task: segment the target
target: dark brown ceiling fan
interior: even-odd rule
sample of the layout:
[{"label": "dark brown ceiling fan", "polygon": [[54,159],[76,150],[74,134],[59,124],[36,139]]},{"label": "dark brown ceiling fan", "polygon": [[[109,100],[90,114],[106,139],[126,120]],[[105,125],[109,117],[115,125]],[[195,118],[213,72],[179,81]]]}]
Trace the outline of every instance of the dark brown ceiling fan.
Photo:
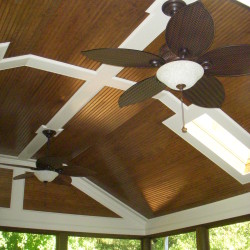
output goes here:
[{"label": "dark brown ceiling fan", "polygon": [[225,98],[224,86],[213,76],[238,76],[250,74],[250,45],[232,45],[215,49],[205,53],[213,42],[214,36],[214,23],[211,16],[202,3],[198,1],[186,6],[185,2],[181,0],[170,0],[162,5],[162,11],[171,18],[166,28],[165,39],[166,37],[166,45],[160,56],[152,54],[147,52],[129,49],[115,48],[104,48],[82,51],[83,55],[91,59],[110,65],[125,67],[136,67],[140,68],[149,67],[159,67],[156,76],[148,78],[137,83],[124,92],[119,99],[119,106],[122,107],[141,102],[152,97],[168,87],[172,89],[181,91],[184,97],[197,106],[208,108],[220,108]]},{"label": "dark brown ceiling fan", "polygon": [[15,167],[26,168],[35,172],[29,172],[14,177],[13,179],[16,180],[29,178],[35,176],[42,182],[52,182],[59,184],[69,184],[73,181],[70,176],[78,177],[82,177],[91,176],[95,175],[95,171],[88,168],[75,165],[62,158],[57,157],[49,156],[50,139],[55,136],[56,132],[53,130],[48,129],[43,131],[43,133],[47,139],[47,156],[36,159],[36,167],[32,167],[20,165],[1,163],[0,164]]}]

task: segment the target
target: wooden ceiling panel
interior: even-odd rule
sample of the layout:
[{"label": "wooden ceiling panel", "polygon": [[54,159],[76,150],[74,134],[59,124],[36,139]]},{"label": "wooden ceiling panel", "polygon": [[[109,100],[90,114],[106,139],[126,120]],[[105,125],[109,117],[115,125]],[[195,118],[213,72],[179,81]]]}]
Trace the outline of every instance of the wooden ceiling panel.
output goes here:
[{"label": "wooden ceiling panel", "polygon": [[1,188],[0,197],[0,207],[3,207],[10,208],[11,194],[12,185],[13,171],[8,169],[2,169],[1,167],[0,172],[0,190]]},{"label": "wooden ceiling panel", "polygon": [[95,216],[114,217],[120,217],[114,213],[73,186],[69,184],[65,185],[56,184],[52,182],[44,184],[36,179],[36,177],[29,178],[25,181],[24,204],[24,209],[31,210],[51,212],[63,213],[85,215]]},{"label": "wooden ceiling panel", "polygon": [[40,126],[46,124],[69,99],[78,89],[82,85],[83,81],[34,69],[22,67],[8,70],[0,71],[0,128],[0,137],[1,139],[0,150],[2,154],[13,155],[17,156],[27,145],[35,135],[35,133]]},{"label": "wooden ceiling panel", "polygon": [[145,216],[149,218],[156,216],[167,214],[217,201],[250,191],[250,185],[242,185],[204,156],[198,151],[162,124],[163,121],[172,115],[171,111],[158,101],[154,101],[150,105],[104,138],[105,140],[97,144],[75,158],[73,162],[93,167],[97,172],[97,176],[89,179],[97,184]]},{"label": "wooden ceiling panel", "polygon": [[235,0],[212,0],[214,1],[206,0],[202,0],[203,3],[212,16],[215,26],[215,37],[210,50],[228,45],[243,44],[249,44],[250,40],[249,31],[249,8]]},{"label": "wooden ceiling panel", "polygon": [[[149,218],[153,217],[152,211],[149,207],[142,192],[132,178],[135,162],[144,160],[145,162],[153,157],[155,151],[163,152],[166,146],[165,143],[169,138],[164,139],[163,130],[168,130],[161,122],[172,115],[174,114],[159,101],[154,100],[152,103],[136,114],[100,141],[95,145],[76,157],[73,161],[78,164],[84,166],[84,165],[93,167],[97,174],[96,176],[89,179],[139,212]],[[123,151],[123,155],[119,153]],[[130,159],[128,163],[128,158]]]},{"label": "wooden ceiling panel", "polygon": [[86,59],[80,54],[81,50],[87,50],[102,47],[118,47],[143,20],[148,14],[144,12],[153,2],[153,0],[142,0],[140,1],[128,0],[121,6],[121,0],[112,0],[108,1],[98,0],[93,1],[85,0],[68,1],[66,0],[47,0],[42,2],[25,0],[19,1],[6,1],[2,0],[0,14],[1,18],[0,25],[0,42],[4,42],[11,41],[11,45],[7,53],[7,57],[26,54],[33,54],[65,62],[93,69],[97,69],[100,64]]},{"label": "wooden ceiling panel", "polygon": [[[94,98],[75,115],[69,123],[64,126],[64,131],[60,135],[53,139],[51,147],[51,154],[65,157],[69,159],[73,158],[94,144],[102,140],[106,135],[110,133],[150,104],[154,100],[149,100],[146,102],[128,107],[120,108],[118,105],[118,100],[123,91],[114,88],[104,87]],[[43,147],[36,156],[40,156],[45,154],[45,147]]]}]

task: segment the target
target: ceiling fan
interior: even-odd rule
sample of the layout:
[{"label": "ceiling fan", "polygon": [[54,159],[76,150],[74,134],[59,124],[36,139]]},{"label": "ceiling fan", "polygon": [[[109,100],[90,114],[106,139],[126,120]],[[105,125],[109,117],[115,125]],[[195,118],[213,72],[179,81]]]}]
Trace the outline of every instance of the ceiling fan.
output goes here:
[{"label": "ceiling fan", "polygon": [[14,177],[13,179],[16,180],[29,178],[35,176],[40,181],[45,183],[54,181],[52,182],[59,184],[65,184],[65,183],[69,184],[73,181],[70,176],[78,177],[82,177],[91,176],[95,175],[95,171],[88,168],[75,165],[70,163],[64,159],[57,157],[49,156],[49,150],[50,142],[51,138],[55,136],[56,131],[47,129],[42,132],[47,137],[47,153],[45,157],[38,158],[36,161],[36,167],[32,167],[20,165],[1,163],[0,164],[15,167],[25,168],[34,171],[32,172],[27,172],[24,174],[19,175]]},{"label": "ceiling fan", "polygon": [[143,51],[119,48],[104,48],[82,51],[83,55],[93,60],[110,65],[126,67],[159,67],[156,76],[150,77],[135,84],[123,93],[119,99],[119,106],[122,107],[141,102],[152,97],[168,87],[177,91],[181,91],[184,97],[197,106],[208,108],[216,108],[221,107],[225,96],[224,87],[213,75],[222,76],[238,76],[250,74],[250,45],[232,45],[219,48],[206,52],[212,43],[214,38],[214,23],[211,16],[202,3],[198,1],[186,6],[185,2],[181,0],[170,0],[162,5],[162,11],[171,18],[166,28],[165,36],[166,44],[160,52],[160,56]]}]

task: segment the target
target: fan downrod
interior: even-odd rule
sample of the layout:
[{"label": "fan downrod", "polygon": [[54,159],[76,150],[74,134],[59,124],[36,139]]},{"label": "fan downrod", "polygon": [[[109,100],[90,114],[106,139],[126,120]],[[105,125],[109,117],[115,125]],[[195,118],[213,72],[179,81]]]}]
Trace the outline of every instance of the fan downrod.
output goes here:
[{"label": "fan downrod", "polygon": [[56,131],[55,130],[47,129],[45,130],[42,131],[42,132],[46,137],[47,138],[49,139],[55,136],[56,135]]},{"label": "fan downrod", "polygon": [[172,17],[175,14],[182,8],[186,6],[186,3],[182,0],[169,0],[163,4],[162,9],[163,13],[168,16]]}]

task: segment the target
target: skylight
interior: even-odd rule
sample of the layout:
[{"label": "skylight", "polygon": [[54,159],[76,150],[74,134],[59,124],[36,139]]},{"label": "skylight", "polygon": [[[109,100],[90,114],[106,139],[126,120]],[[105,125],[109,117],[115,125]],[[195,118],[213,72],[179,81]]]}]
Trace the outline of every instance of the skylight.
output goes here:
[{"label": "skylight", "polygon": [[248,148],[225,129],[215,121],[209,116],[209,115],[205,114],[201,116],[186,124],[187,129],[190,134],[202,143],[229,164],[239,172],[244,175],[250,172],[249,166],[249,162],[250,152]]}]

